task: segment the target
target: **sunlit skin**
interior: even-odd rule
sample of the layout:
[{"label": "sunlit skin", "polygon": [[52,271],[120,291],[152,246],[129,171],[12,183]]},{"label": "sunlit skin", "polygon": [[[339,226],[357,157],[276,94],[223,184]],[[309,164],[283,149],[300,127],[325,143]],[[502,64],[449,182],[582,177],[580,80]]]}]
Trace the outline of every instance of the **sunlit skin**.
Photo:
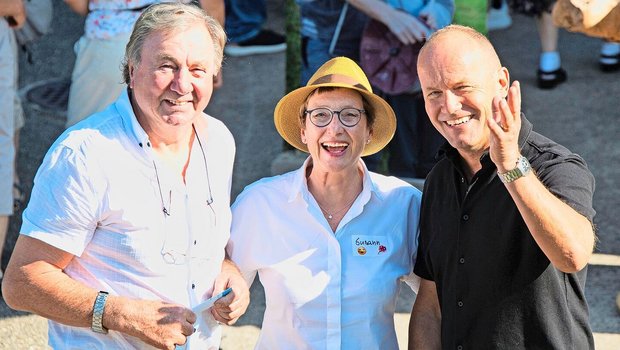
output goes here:
[{"label": "sunlit skin", "polygon": [[[366,115],[362,114],[360,122],[353,127],[344,127],[335,114],[329,125],[322,127],[318,127],[312,124],[308,116],[306,116],[305,124],[301,131],[301,139],[307,146],[313,160],[312,176],[321,173],[341,173],[356,172],[358,168],[358,161],[371,134],[371,130],[368,126]],[[352,108],[363,109],[363,101],[361,95],[354,90],[342,88],[336,90],[317,93],[311,96],[307,105],[308,110],[323,107],[329,108],[333,111],[339,111],[345,108]]]},{"label": "sunlit skin", "polygon": [[132,91],[132,104],[138,120],[148,134],[154,133],[165,139],[165,134],[175,127],[182,126],[186,130],[197,117],[201,115],[209,102],[213,91],[213,77],[215,73],[212,38],[205,26],[194,26],[186,30],[175,31],[171,33],[159,32],[154,33],[147,37],[141,52],[141,60],[140,64],[130,63],[130,87]]},{"label": "sunlit skin", "polygon": [[487,123],[493,119],[493,99],[505,99],[508,95],[509,77],[507,69],[502,67],[496,55],[488,50],[471,50],[463,49],[457,56],[451,51],[458,47],[464,48],[483,45],[468,37],[455,32],[453,35],[438,40],[424,50],[419,58],[418,70],[427,112],[433,125],[465,159],[478,159],[489,148],[491,140],[491,131]]}]

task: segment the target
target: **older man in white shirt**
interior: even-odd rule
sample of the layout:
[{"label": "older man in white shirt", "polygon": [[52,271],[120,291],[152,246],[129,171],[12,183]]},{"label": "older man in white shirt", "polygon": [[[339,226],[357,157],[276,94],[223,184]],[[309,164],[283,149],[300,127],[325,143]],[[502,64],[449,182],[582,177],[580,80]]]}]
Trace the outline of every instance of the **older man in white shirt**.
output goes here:
[{"label": "older man in white shirt", "polygon": [[[216,321],[232,324],[245,310],[249,302],[247,285],[232,262],[226,259],[224,248],[228,239],[231,221],[229,199],[234,152],[234,142],[231,134],[221,122],[203,113],[212,94],[214,77],[221,63],[225,34],[218,23],[197,7],[180,4],[162,4],[149,7],[137,22],[127,48],[124,75],[128,88],[113,105],[69,129],[51,147],[37,174],[31,200],[24,214],[24,223],[3,283],[4,296],[11,307],[36,313],[50,319],[49,342],[52,348],[73,349],[95,348],[100,349],[170,349],[185,344],[192,349],[218,349],[221,330]],[[190,308],[229,286],[234,291],[209,311],[196,315]]]}]

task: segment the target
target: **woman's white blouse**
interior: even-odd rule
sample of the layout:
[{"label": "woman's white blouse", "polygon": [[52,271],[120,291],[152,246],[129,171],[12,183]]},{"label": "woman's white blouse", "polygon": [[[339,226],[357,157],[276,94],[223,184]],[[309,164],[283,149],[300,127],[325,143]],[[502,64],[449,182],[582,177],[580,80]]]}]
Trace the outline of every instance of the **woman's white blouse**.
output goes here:
[{"label": "woman's white blouse", "polygon": [[417,246],[421,191],[398,179],[369,172],[360,159],[360,167],[364,170],[363,190],[340,223],[334,234],[316,201],[308,190],[305,174],[310,157],[300,169],[286,174],[260,180],[249,186],[240,194],[233,206],[233,224],[227,250],[251,284],[257,272],[265,290],[266,308],[260,336],[256,348],[261,349],[398,349],[393,318],[401,279],[405,280],[417,293],[419,278],[413,274]]}]

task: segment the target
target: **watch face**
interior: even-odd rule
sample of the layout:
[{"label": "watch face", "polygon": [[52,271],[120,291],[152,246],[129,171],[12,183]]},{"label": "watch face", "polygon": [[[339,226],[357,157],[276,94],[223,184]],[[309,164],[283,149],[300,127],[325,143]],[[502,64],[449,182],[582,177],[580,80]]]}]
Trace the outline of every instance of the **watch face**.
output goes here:
[{"label": "watch face", "polygon": [[529,162],[526,157],[522,156],[521,156],[518,163],[518,168],[520,172],[520,176],[524,176],[530,171],[531,167]]}]

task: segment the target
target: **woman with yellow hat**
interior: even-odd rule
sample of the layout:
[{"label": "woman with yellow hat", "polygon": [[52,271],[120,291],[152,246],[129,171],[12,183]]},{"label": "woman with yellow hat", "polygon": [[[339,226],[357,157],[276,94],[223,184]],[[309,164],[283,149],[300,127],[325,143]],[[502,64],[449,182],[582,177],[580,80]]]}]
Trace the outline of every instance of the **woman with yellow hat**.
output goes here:
[{"label": "woman with yellow hat", "polygon": [[257,349],[398,349],[393,319],[401,279],[406,281],[417,293],[418,278],[412,273],[417,247],[419,209],[421,192],[399,179],[369,172],[360,157],[380,151],[393,137],[396,123],[394,113],[389,105],[375,94],[360,67],[349,58],[337,57],[322,65],[305,86],[291,92],[282,98],[275,108],[274,119],[277,130],[288,143],[310,155],[300,169],[282,175],[260,180],[246,188],[239,196],[233,206],[233,221],[228,253],[237,264],[250,284],[258,273],[266,294],[266,308]]}]

